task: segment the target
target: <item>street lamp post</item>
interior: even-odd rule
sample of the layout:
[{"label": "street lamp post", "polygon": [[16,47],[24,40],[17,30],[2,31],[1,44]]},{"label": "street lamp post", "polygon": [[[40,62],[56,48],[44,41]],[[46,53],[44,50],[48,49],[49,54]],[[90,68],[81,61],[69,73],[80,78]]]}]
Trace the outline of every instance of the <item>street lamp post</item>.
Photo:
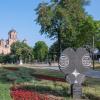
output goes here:
[{"label": "street lamp post", "polygon": [[95,65],[94,58],[94,35],[93,38],[93,48],[92,55],[93,59],[92,57],[93,61],[93,71],[95,69]]},{"label": "street lamp post", "polygon": [[58,65],[59,63],[59,59],[61,52],[61,37],[59,31],[58,34]]}]

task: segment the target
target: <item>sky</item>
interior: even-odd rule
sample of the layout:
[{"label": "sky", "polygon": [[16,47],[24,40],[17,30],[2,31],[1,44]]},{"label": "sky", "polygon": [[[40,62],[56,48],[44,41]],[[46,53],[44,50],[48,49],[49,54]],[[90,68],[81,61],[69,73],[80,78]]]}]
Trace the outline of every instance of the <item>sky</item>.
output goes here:
[{"label": "sky", "polygon": [[[5,0],[0,0],[0,40],[1,38],[6,39],[8,38],[8,34],[9,30],[14,29],[17,31],[17,35],[18,39],[22,41],[24,39],[26,39],[28,44],[33,47],[36,42],[39,41],[44,41],[46,42],[48,46],[53,45],[51,44],[55,41],[51,40],[44,35],[41,36],[39,30],[40,32],[40,26],[34,21],[36,18],[36,13],[34,9],[36,9],[39,3],[43,1],[43,0]],[[91,1],[90,5],[85,7],[86,11],[87,13],[88,11],[88,14],[93,16],[95,20],[100,20],[100,0],[91,0]],[[49,0],[44,0],[45,1],[47,2]]]}]

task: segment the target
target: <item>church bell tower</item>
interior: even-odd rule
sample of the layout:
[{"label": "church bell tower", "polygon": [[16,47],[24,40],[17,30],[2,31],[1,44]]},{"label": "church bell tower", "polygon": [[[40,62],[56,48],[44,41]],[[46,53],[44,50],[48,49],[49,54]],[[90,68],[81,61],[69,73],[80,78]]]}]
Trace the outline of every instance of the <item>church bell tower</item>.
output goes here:
[{"label": "church bell tower", "polygon": [[16,30],[13,29],[8,32],[8,35],[9,39],[8,37],[9,42],[9,46],[10,45],[13,43],[17,41],[17,34]]}]

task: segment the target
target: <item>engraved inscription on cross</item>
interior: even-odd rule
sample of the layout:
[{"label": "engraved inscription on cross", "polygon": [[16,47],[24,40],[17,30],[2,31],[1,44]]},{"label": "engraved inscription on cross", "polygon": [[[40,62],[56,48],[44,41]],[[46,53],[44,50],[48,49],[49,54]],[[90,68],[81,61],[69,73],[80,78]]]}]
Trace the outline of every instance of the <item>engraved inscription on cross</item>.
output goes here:
[{"label": "engraved inscription on cross", "polygon": [[91,63],[91,59],[88,52],[87,52],[85,48],[78,48],[75,52],[72,48],[68,48],[64,50],[61,54],[60,58],[59,62],[60,61],[59,63],[60,69],[66,76],[66,80],[71,84],[77,83],[80,84],[84,81],[85,75],[86,72],[90,69]]}]

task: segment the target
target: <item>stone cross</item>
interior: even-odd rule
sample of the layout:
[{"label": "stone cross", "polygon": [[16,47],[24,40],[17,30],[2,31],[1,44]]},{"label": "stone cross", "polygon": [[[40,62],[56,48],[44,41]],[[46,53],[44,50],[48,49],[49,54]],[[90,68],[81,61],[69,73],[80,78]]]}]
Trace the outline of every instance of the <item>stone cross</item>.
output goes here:
[{"label": "stone cross", "polygon": [[[74,98],[81,98],[82,94],[82,88],[81,84],[84,82],[85,78],[85,76],[93,77],[93,74],[92,73],[98,73],[96,72],[92,70],[91,70],[90,66],[91,67],[92,62],[91,58],[89,54],[85,48],[78,48],[75,52],[72,48],[68,48],[64,50],[61,54],[59,61],[59,66],[60,70],[64,73],[66,77],[66,81],[70,83],[71,85],[71,91],[72,89],[71,94],[72,94]],[[100,72],[98,72],[99,74],[96,76],[100,77],[100,73]]]}]

